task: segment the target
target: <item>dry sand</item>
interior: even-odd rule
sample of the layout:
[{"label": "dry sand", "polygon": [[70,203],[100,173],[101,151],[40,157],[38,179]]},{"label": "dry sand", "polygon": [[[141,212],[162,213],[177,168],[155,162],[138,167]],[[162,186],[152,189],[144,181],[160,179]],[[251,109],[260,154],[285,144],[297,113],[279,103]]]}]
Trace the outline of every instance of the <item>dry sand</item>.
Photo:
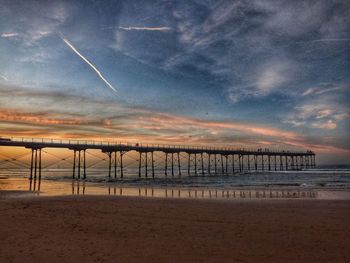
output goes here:
[{"label": "dry sand", "polygon": [[229,201],[153,199],[97,196],[9,198],[7,194],[1,194],[0,199],[0,262],[182,262],[350,262],[350,201],[295,200]]}]

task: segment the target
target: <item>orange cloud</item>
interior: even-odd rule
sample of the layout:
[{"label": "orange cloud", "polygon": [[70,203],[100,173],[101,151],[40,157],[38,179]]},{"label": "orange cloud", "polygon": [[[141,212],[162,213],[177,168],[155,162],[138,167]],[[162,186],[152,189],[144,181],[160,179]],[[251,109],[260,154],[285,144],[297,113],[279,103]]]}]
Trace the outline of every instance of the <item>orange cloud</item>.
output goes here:
[{"label": "orange cloud", "polygon": [[43,125],[78,125],[83,124],[83,122],[79,120],[75,119],[62,119],[50,117],[40,114],[38,115],[30,113],[26,113],[15,111],[1,110],[0,115],[0,121],[15,122],[35,123]]},{"label": "orange cloud", "polygon": [[326,153],[334,153],[349,154],[349,150],[336,147],[326,144],[313,144],[308,142],[306,138],[297,133],[250,123],[213,121],[180,116],[136,108],[131,109],[123,108],[124,113],[115,116],[106,114],[103,118],[99,116],[90,116],[88,120],[82,117],[51,112],[45,113],[28,113],[11,110],[1,110],[0,117],[0,130],[3,136],[28,136],[50,138],[103,140],[146,143],[181,144],[192,144],[216,146],[230,146],[252,148],[260,147],[264,145],[271,147],[278,147],[303,149],[307,148]]}]

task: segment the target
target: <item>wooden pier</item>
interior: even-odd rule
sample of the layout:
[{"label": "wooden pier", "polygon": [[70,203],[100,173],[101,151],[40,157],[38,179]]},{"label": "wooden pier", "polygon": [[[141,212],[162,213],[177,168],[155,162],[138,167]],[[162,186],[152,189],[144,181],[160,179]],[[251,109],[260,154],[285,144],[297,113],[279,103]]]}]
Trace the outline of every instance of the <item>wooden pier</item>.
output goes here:
[{"label": "wooden pier", "polygon": [[[120,178],[124,177],[123,157],[126,153],[135,151],[138,155],[138,177],[156,177],[154,152],[162,154],[164,158],[163,172],[165,177],[172,176],[183,176],[185,167],[188,176],[221,175],[232,175],[239,173],[253,171],[282,171],[307,169],[316,167],[315,153],[309,150],[305,151],[279,151],[266,149],[258,149],[254,150],[212,147],[203,147],[175,145],[164,145],[132,144],[91,141],[43,139],[10,138],[12,139],[0,139],[0,146],[15,147],[24,147],[31,150],[30,178],[37,177],[41,178],[42,164],[42,148],[61,148],[73,151],[73,158],[72,177],[79,179],[86,179],[87,162],[86,155],[88,149],[100,150],[107,155],[108,161],[108,177]],[[185,155],[186,165],[180,155]]]}]

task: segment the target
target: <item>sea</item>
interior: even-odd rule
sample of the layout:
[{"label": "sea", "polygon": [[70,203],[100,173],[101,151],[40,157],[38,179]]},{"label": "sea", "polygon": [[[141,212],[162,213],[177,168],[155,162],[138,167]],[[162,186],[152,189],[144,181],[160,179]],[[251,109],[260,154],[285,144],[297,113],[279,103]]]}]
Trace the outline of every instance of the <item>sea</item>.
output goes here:
[{"label": "sea", "polygon": [[113,172],[110,177],[107,169],[89,169],[85,179],[77,179],[77,174],[73,180],[71,169],[46,169],[42,171],[40,179],[39,175],[29,180],[29,169],[13,168],[0,169],[0,190],[7,191],[13,196],[51,196],[74,195],[101,195],[130,196],[148,198],[180,198],[234,200],[246,200],[257,199],[261,200],[278,199],[350,199],[350,167],[344,166],[334,166],[332,167],[320,167],[316,169],[307,169],[295,171],[277,171],[245,172],[228,175],[188,175],[184,172],[180,175],[167,175],[156,173],[154,177],[149,173],[146,179],[144,173],[140,179],[137,172],[131,171],[121,179],[119,173],[115,179]]}]

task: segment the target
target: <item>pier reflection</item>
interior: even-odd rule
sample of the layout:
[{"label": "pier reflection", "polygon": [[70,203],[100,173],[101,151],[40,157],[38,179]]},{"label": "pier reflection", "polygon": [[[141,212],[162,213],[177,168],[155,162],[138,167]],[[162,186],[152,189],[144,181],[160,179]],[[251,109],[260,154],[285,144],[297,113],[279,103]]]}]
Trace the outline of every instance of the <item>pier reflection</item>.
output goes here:
[{"label": "pier reflection", "polygon": [[42,181],[39,179],[29,180],[29,191],[37,195],[97,195],[120,196],[148,197],[161,198],[177,198],[200,199],[310,199],[318,197],[318,192],[315,190],[287,189],[281,190],[254,189],[200,189],[176,188],[136,187],[126,187],[118,185],[109,184],[103,185],[92,184],[84,181],[77,180],[73,180],[70,182],[58,182],[44,181],[44,190],[41,189],[42,185]]},{"label": "pier reflection", "polygon": [[72,195],[85,195],[85,191],[86,187],[85,185],[85,181],[77,181],[73,180],[72,183]]},{"label": "pier reflection", "polygon": [[38,179],[34,178],[35,179],[29,179],[29,191],[33,193],[34,194],[38,195],[40,194],[41,180],[42,179]]},{"label": "pier reflection", "polygon": [[299,199],[317,198],[318,195],[316,191],[288,190],[237,190],[215,189],[202,189],[198,190],[194,189],[165,188],[166,189],[156,188],[135,188],[112,186],[108,186],[108,195],[123,196],[155,197],[164,198],[180,198],[203,199],[294,199],[301,198]]}]

